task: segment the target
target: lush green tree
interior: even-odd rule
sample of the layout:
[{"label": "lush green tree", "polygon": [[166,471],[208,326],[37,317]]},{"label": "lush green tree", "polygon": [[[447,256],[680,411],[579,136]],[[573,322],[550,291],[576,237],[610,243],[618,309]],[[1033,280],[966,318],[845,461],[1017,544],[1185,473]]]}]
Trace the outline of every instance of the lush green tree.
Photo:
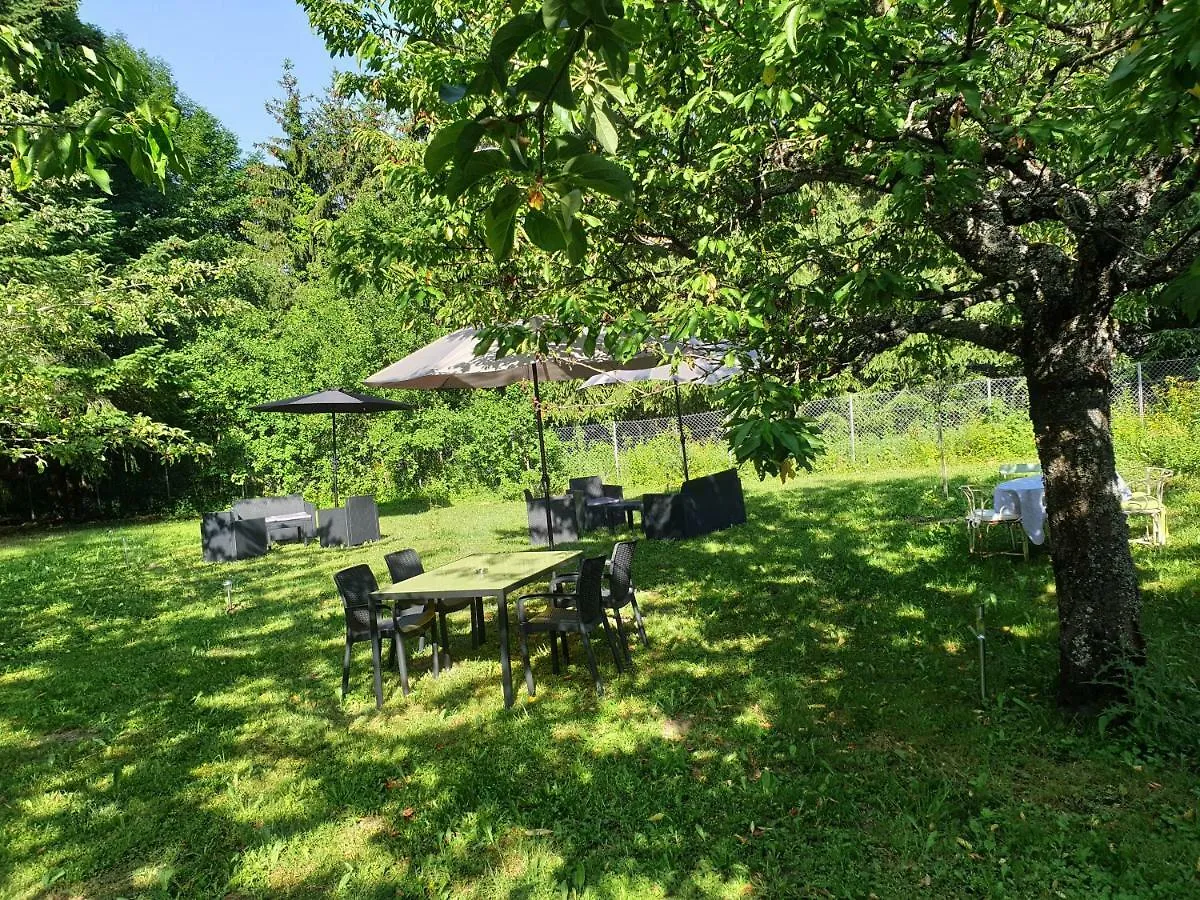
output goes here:
[{"label": "lush green tree", "polygon": [[[148,460],[169,463],[208,452],[204,441],[191,432],[187,406],[187,380],[176,354],[203,320],[228,308],[232,298],[226,286],[236,266],[228,259],[241,215],[234,173],[240,162],[236,141],[206,111],[180,101],[166,66],[79,24],[71,7],[27,4],[17,20],[44,42],[70,44],[76,32],[103,50],[114,70],[122,73],[122,95],[130,104],[184,111],[172,117],[170,154],[182,169],[195,162],[195,177],[140,180],[136,166],[99,174],[73,171],[73,164],[27,173],[18,159],[0,174],[0,242],[3,246],[0,323],[0,475],[8,483],[24,480],[45,499],[32,508],[94,509],[99,483],[126,471],[132,479]],[[10,86],[0,92],[0,100],[19,107],[42,104],[50,128],[103,100],[86,93],[64,108]]]},{"label": "lush green tree", "polygon": [[[239,252],[242,306],[237,313],[212,320],[184,350],[192,376],[189,391],[192,432],[209,442],[214,454],[200,463],[198,479],[229,492],[296,490],[325,503],[330,498],[330,431],[328,418],[261,414],[249,410],[255,403],[331,387],[355,387],[364,377],[445,332],[454,290],[422,277],[403,280],[352,276],[356,267],[371,263],[352,235],[403,234],[428,247],[429,266],[444,260],[444,221],[397,190],[389,189],[378,169],[378,154],[405,154],[418,161],[424,145],[400,136],[395,122],[374,104],[328,92],[315,98],[304,93],[289,67],[285,67],[279,98],[268,103],[279,130],[245,171],[242,184],[250,205],[242,225],[247,244]],[[339,422],[340,480],[347,489],[372,492],[380,501],[420,492],[432,497],[515,484],[525,478],[527,450],[535,446],[529,400],[518,390],[507,392],[415,392],[403,398],[418,407],[413,413],[346,418]]]},{"label": "lush green tree", "polygon": [[212,311],[216,300],[196,287],[213,279],[220,264],[187,257],[185,242],[171,237],[153,245],[143,255],[114,264],[107,259],[117,228],[117,219],[99,199],[79,195],[85,188],[77,181],[13,192],[10,175],[0,175],[0,245],[4,246],[2,295],[4,327],[0,336],[0,394],[4,454],[13,460],[29,459],[41,467],[52,461],[95,473],[109,450],[139,448],[170,456],[188,451],[190,442],[179,428],[167,425],[134,397],[155,391],[164,378],[163,336]]},{"label": "lush green tree", "polygon": [[[732,391],[747,423],[733,435],[740,448],[778,470],[806,446],[754,416],[787,418],[797,388],[851,369],[923,332],[1017,357],[1029,382],[1032,422],[1046,478],[1060,623],[1061,701],[1068,709],[1095,709],[1120,691],[1122,665],[1141,659],[1140,597],[1115,481],[1108,398],[1118,310],[1194,298],[1200,238],[1195,190],[1200,179],[1200,13],[1194,0],[1147,4],[877,0],[706,0],[660,3],[643,0],[545,0],[533,7],[478,3],[468,12],[440,3],[301,0],[332,50],[363,61],[350,85],[432,127],[423,174],[445,197],[471,207],[474,233],[510,269],[514,313],[534,294],[569,326],[606,321],[631,334],[693,334],[759,350],[760,375]],[[548,254],[541,266],[520,249],[527,242]]]},{"label": "lush green tree", "polygon": [[170,172],[184,172],[187,163],[174,144],[173,132],[180,114],[170,102],[145,95],[144,71],[126,65],[106,51],[101,33],[78,22],[75,2],[17,2],[0,11],[0,122],[16,188],[30,187],[35,178],[67,177],[84,171],[103,192],[111,193],[111,176],[104,163],[119,159],[141,180],[164,187]]}]

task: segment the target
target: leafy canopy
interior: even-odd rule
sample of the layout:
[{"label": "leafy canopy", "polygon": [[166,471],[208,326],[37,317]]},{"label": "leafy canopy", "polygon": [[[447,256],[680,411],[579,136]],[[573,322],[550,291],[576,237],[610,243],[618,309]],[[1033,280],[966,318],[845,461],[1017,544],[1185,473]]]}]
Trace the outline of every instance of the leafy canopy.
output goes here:
[{"label": "leafy canopy", "polygon": [[85,42],[65,43],[10,23],[0,23],[0,128],[4,129],[3,141],[11,154],[10,163],[14,187],[21,191],[31,186],[36,178],[66,178],[83,171],[104,193],[112,193],[111,177],[104,163],[120,159],[138,179],[165,188],[169,172],[187,173],[186,157],[176,149],[172,133],[179,125],[179,111],[168,100],[148,96],[142,71],[124,64]]},{"label": "leafy canopy", "polygon": [[[509,317],[544,311],[569,327],[606,322],[614,334],[696,336],[759,352],[751,396],[741,395],[750,418],[787,415],[780,394],[802,392],[922,333],[971,342],[993,352],[1019,353],[1021,328],[1043,326],[1038,265],[1075,269],[1099,253],[1120,261],[1106,309],[1119,297],[1136,309],[1187,272],[1195,257],[1196,136],[1200,115],[1200,10],[1195,0],[1156,5],[941,2],[918,0],[653,3],[634,0],[544,0],[539,4],[476,3],[468,14],[447,4],[302,0],[333,52],[357,57],[362,69],[343,84],[410,116],[409,136],[424,142],[423,169],[392,163],[392,183],[448,201],[448,217],[465,212],[470,233],[505,270]],[[392,247],[376,246],[382,272],[404,267]],[[1096,249],[1097,236],[1116,233],[1117,244]]]}]

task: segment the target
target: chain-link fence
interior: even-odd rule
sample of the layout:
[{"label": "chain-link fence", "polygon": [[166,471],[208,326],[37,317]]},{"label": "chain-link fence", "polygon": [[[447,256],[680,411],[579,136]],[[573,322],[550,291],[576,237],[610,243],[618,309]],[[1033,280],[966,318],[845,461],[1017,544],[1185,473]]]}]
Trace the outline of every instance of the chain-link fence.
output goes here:
[{"label": "chain-link fence", "polygon": [[[815,400],[803,406],[803,414],[820,424],[826,462],[866,465],[879,461],[929,461],[944,457],[948,443],[955,449],[990,441],[993,456],[1032,454],[1032,431],[1028,421],[1028,390],[1024,377],[976,379],[957,383],[934,383],[898,391],[861,393]],[[678,420],[672,417],[560,427],[556,430],[561,443],[611,462],[611,470],[619,472],[629,464],[629,457],[648,445],[659,445],[665,459],[672,450],[678,456]],[[1168,389],[1179,382],[1200,382],[1200,358],[1139,363],[1122,361],[1115,372],[1112,395],[1114,415],[1144,426],[1147,416],[1162,407]],[[714,448],[722,442],[724,412],[708,411],[683,416],[683,425],[691,454]]]}]

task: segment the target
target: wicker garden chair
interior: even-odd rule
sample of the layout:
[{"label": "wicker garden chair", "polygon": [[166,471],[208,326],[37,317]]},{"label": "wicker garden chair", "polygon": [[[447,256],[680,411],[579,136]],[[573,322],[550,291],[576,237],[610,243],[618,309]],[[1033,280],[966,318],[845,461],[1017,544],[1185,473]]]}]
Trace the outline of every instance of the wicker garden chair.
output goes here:
[{"label": "wicker garden chair", "polygon": [[[984,506],[984,493],[978,488],[968,484],[960,487],[969,507],[965,518],[968,534],[968,548],[970,554],[989,555],[996,553],[1004,555],[1021,555],[1027,562],[1029,558],[1029,542],[1019,515],[1006,513]],[[995,526],[1006,526],[1009,532],[1012,551],[984,551],[986,532]],[[1017,549],[1018,532],[1022,548]]]},{"label": "wicker garden chair", "polygon": [[[633,582],[632,566],[637,540],[617,542],[607,563],[604,579],[607,584],[602,590],[602,601],[607,610],[612,611],[623,650],[627,662],[632,662],[629,650],[629,644],[621,611],[626,606],[631,607],[642,645],[648,649],[649,642]],[[567,587],[573,588],[579,573],[564,573],[553,578],[551,582],[551,592],[556,593]],[[573,594],[563,592],[560,596],[559,605],[566,606],[572,602]]]},{"label": "wicker garden chair", "polygon": [[[536,632],[549,634],[553,673],[559,673],[557,642],[561,638],[564,648],[569,634],[578,633],[584,646],[597,695],[603,696],[603,682],[599,674],[590,636],[593,631],[603,628],[618,671],[623,671],[622,659],[601,598],[605,557],[598,556],[583,559],[576,586],[573,609],[554,605],[564,595],[552,593],[540,593],[518,597],[517,614],[520,631],[520,646],[528,695],[535,697],[535,686],[528,648],[528,637]],[[548,607],[541,615],[532,615],[526,604],[531,600],[548,600]]]},{"label": "wicker garden chair", "polygon": [[1147,519],[1145,538],[1140,539],[1153,546],[1161,546],[1167,543],[1168,535],[1166,511],[1164,500],[1165,487],[1174,475],[1172,470],[1160,467],[1146,467],[1145,490],[1132,493],[1132,497],[1122,502],[1122,508],[1127,517],[1143,516]]},{"label": "wicker garden chair", "polygon": [[[439,618],[441,646],[447,655],[447,666],[452,665],[449,650],[449,641],[445,615],[467,609],[471,612],[471,632],[472,648],[477,647],[483,642],[483,598],[460,598],[458,599],[439,599],[435,601],[436,610]],[[385,555],[384,559],[393,582],[397,583],[423,573],[425,569],[415,549],[408,548]]]},{"label": "wicker garden chair", "polygon": [[402,610],[382,605],[373,593],[380,588],[369,566],[360,564],[335,573],[334,580],[344,605],[346,632],[342,679],[342,697],[348,693],[351,652],[352,644],[367,641],[371,643],[374,684],[377,708],[382,708],[381,646],[384,636],[391,640],[393,653],[401,678],[402,693],[406,697],[409,692],[405,638],[428,634],[432,645],[432,673],[435,678],[439,676],[440,668],[435,609],[430,605],[417,605]]}]

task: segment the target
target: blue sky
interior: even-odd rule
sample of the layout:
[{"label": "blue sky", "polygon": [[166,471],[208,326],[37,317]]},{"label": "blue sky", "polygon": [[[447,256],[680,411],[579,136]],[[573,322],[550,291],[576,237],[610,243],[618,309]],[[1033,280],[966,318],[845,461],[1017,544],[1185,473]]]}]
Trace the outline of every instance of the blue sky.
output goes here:
[{"label": "blue sky", "polygon": [[[334,66],[320,38],[311,31],[306,15],[294,0],[81,0],[79,17],[109,33],[120,32],[134,45],[163,60],[171,67],[179,87],[186,95],[218,117],[239,139],[243,152],[253,152],[253,146],[278,132],[263,104],[279,94],[278,83],[284,58],[293,59],[303,94],[318,94],[328,85]],[[341,68],[348,68],[353,61],[340,60]]]}]

